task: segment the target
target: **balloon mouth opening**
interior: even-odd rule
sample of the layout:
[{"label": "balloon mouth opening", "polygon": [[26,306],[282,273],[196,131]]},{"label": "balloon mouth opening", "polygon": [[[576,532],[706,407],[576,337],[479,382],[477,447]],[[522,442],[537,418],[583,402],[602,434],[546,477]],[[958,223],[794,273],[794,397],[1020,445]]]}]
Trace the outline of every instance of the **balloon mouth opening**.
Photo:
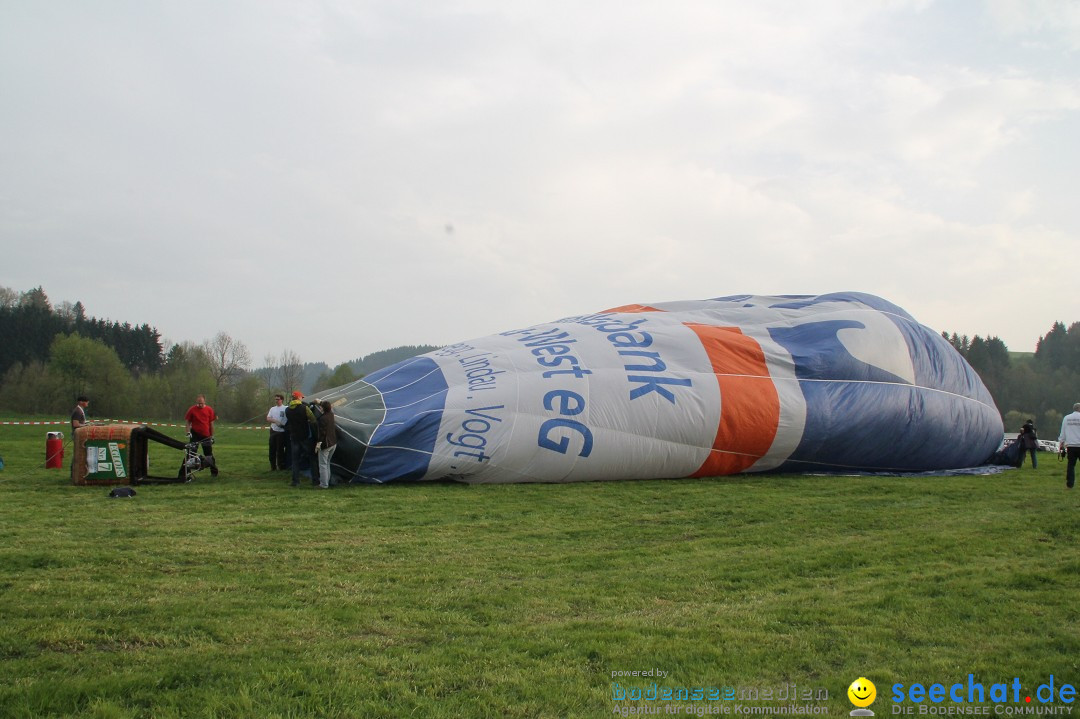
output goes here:
[{"label": "balloon mouth opening", "polygon": [[386,406],[382,395],[376,387],[362,379],[352,383],[313,394],[312,398],[320,401],[330,401],[334,413],[338,443],[333,458],[333,465],[341,467],[348,472],[350,477],[355,476],[365,457],[373,433],[386,417]]}]

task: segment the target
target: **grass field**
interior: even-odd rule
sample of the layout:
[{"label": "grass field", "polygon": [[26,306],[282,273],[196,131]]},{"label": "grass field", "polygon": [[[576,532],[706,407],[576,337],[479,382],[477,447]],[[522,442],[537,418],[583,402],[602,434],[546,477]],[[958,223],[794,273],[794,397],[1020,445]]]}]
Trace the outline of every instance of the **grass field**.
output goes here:
[{"label": "grass field", "polygon": [[[1079,493],[1064,490],[1064,465],[1042,453],[1039,466],[986,477],[825,477],[761,476],[699,480],[480,486],[443,483],[317,490],[288,488],[286,475],[267,471],[265,432],[219,427],[220,478],[201,473],[191,485],[140,486],[131,500],[107,499],[108,487],[72,487],[64,470],[43,470],[46,427],[0,426],[0,674],[0,716],[12,717],[602,717],[628,706],[687,716],[730,710],[738,701],[615,702],[617,691],[650,686],[775,691],[828,691],[828,715],[848,716],[847,686],[863,675],[877,685],[876,716],[893,714],[890,686],[897,683],[1007,682],[1019,678],[1028,694],[1047,681],[1080,685],[1080,548],[1077,543]],[[180,453],[161,447],[152,454],[152,467],[175,466]],[[657,669],[666,677],[616,677],[612,673]]]}]

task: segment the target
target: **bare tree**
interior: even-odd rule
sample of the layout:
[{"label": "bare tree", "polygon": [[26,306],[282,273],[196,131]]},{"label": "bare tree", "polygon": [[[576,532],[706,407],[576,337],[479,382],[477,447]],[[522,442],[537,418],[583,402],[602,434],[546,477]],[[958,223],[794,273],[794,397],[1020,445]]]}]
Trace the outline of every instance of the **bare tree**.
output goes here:
[{"label": "bare tree", "polygon": [[281,355],[279,361],[279,377],[284,391],[288,394],[295,390],[299,390],[303,377],[303,364],[299,356],[293,350],[284,350]]},{"label": "bare tree", "polygon": [[277,363],[278,359],[271,353],[267,353],[263,359],[263,366],[257,370],[267,389],[271,391],[275,389],[275,381],[279,373]]},{"label": "bare tree", "polygon": [[210,369],[218,389],[224,386],[232,386],[244,376],[250,368],[251,362],[249,351],[243,343],[224,332],[218,332],[213,339],[204,343],[203,348],[210,360]]},{"label": "bare tree", "polygon": [[75,305],[69,301],[66,300],[59,303],[54,309],[56,314],[65,319],[73,321],[76,319],[76,312]]},{"label": "bare tree", "polygon": [[4,286],[0,286],[0,307],[14,307],[18,304],[20,293],[10,288]]}]

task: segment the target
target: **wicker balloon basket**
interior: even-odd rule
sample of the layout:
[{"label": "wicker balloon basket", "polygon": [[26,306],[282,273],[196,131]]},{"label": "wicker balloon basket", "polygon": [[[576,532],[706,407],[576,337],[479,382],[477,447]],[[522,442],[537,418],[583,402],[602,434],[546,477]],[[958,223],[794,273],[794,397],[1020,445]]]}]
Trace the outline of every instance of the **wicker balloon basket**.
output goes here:
[{"label": "wicker balloon basket", "polygon": [[72,479],[75,485],[111,485],[136,483],[146,474],[147,458],[146,440],[138,441],[137,431],[146,426],[138,424],[112,424],[108,425],[93,425],[81,427],[75,430]]},{"label": "wicker balloon basket", "polygon": [[155,442],[190,454],[197,445],[187,443],[164,434],[143,424],[118,424],[92,425],[77,428],[74,435],[74,454],[72,464],[72,480],[75,485],[103,485],[186,482],[191,480],[191,471],[186,469],[182,459],[162,476],[150,476],[149,471],[149,442]]}]

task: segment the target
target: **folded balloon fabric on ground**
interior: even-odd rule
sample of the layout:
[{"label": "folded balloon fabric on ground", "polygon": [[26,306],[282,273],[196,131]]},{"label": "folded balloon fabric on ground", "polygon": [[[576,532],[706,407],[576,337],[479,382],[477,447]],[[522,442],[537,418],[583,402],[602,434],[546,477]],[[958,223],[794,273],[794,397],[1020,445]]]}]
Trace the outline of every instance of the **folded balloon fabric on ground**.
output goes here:
[{"label": "folded balloon fabric on ground", "polygon": [[918,323],[904,310],[876,296],[859,293],[838,293],[815,296],[738,296],[626,306],[573,316],[459,343],[392,365],[353,383],[316,394],[334,404],[339,440],[334,472],[347,481],[375,483],[453,478],[470,482],[550,482],[719,476],[748,472],[920,472],[970,467],[986,462],[1000,444],[1003,428],[998,409],[977,374],[943,337]]}]

